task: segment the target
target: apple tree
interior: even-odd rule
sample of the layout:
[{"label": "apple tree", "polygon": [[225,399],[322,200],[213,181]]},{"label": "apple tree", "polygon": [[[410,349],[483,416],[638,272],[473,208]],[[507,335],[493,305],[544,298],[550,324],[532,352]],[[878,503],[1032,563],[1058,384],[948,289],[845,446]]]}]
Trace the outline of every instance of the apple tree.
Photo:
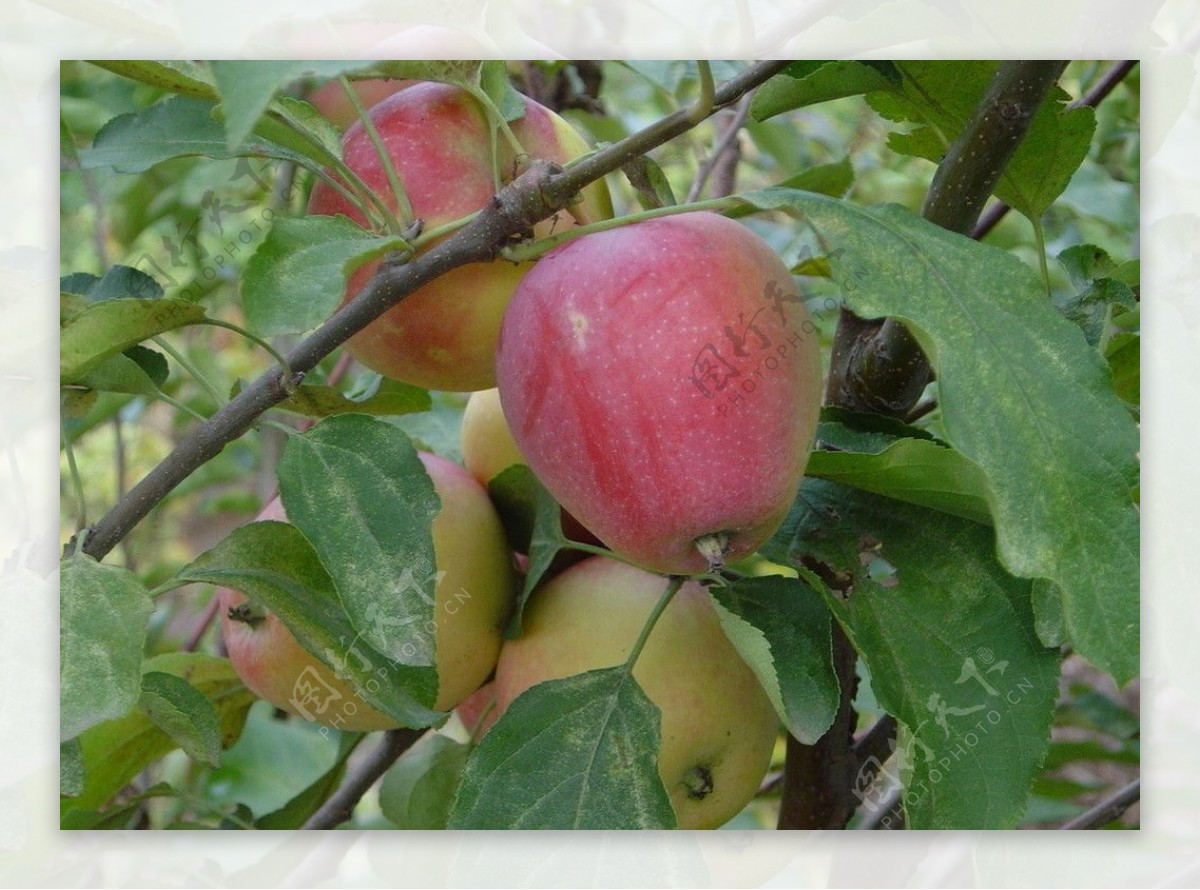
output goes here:
[{"label": "apple tree", "polygon": [[63,63],[61,355],[63,503],[61,590],[61,804],[63,828],[691,828],[975,828],[1127,826],[1138,796],[1139,474],[1138,92],[1133,62],[841,62],[101,61]]}]

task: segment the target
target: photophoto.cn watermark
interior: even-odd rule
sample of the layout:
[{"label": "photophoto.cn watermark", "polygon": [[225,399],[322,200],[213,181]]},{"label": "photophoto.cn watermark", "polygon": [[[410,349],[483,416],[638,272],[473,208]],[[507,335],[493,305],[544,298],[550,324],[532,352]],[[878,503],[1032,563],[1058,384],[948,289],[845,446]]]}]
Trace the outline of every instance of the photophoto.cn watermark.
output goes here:
[{"label": "photophoto.cn watermark", "polygon": [[[964,658],[958,678],[953,683],[954,690],[945,696],[935,690],[926,700],[925,709],[930,716],[911,728],[904,745],[890,740],[891,755],[882,761],[872,754],[861,764],[852,791],[866,812],[874,814],[900,800],[907,809],[915,806],[952,772],[990,732],[1003,724],[1006,712],[1019,706],[1036,687],[1030,678],[1008,676],[1009,661],[997,659],[990,649],[980,648],[971,656]],[[938,755],[921,738],[935,737],[940,729],[944,740],[958,738],[957,742]],[[878,827],[886,829],[900,823],[902,817],[888,813],[883,815]],[[915,779],[920,764],[925,766],[925,778]]]},{"label": "photophoto.cn watermark", "polygon": [[[181,221],[175,222],[175,236],[160,235],[161,250],[145,251],[131,266],[156,280],[165,287],[183,288],[176,297],[189,300],[199,299],[208,287],[233,274],[233,262],[247,257],[265,235],[276,215],[275,210],[252,201],[237,203],[218,194],[217,190],[210,188],[202,194],[199,214],[188,226]],[[271,165],[265,163],[257,171],[248,158],[239,158],[228,181],[231,185],[247,178],[270,194],[272,185],[263,177]],[[291,203],[297,186],[290,183],[277,196],[285,206]],[[248,220],[240,220],[233,226],[229,218],[256,207],[260,209]],[[196,273],[186,284],[179,276],[190,270]]]},{"label": "photophoto.cn watermark", "polygon": [[[689,380],[706,399],[712,400],[718,413],[725,417],[732,409],[743,407],[765,381],[787,363],[793,354],[808,338],[817,336],[817,328],[807,317],[797,326],[785,308],[786,304],[805,305],[806,299],[791,285],[772,280],[763,287],[762,304],[747,315],[745,311],[723,324],[720,337],[704,342],[693,359]],[[861,264],[844,262],[844,273],[839,283],[844,293],[849,294],[860,287],[869,275]],[[846,252],[839,248],[825,255],[827,260],[839,259]],[[806,245],[796,264],[814,258]],[[838,308],[841,304],[830,296],[823,307],[828,310]]]},{"label": "photophoto.cn watermark", "polygon": [[[322,671],[309,664],[296,678],[289,703],[297,715],[311,722],[320,722],[319,732],[327,737],[330,729],[337,729],[359,712],[362,703],[331,686]],[[403,662],[390,660],[376,652],[369,656],[358,643],[362,636],[361,632],[351,641],[339,638],[342,652],[326,646],[322,654],[323,660],[332,668],[334,677],[355,687],[363,698],[373,697],[392,681],[395,666]],[[379,608],[368,609],[365,620],[372,625],[375,638],[408,636],[409,640],[399,650],[404,659],[416,659],[423,651],[432,653],[439,609],[452,617],[473,597],[466,589],[461,587],[435,609],[433,617],[424,620],[418,627]],[[419,560],[412,566],[406,567],[398,583],[409,586],[408,593],[427,601],[423,579],[435,586],[445,575],[444,571],[435,572],[427,560]],[[421,646],[411,640],[415,636],[421,636]]]}]

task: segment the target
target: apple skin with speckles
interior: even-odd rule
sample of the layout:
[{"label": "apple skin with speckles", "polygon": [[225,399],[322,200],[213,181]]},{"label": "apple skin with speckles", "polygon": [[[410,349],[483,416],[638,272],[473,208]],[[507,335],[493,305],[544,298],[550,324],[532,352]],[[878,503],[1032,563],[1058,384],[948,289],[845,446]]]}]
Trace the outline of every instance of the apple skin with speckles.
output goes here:
[{"label": "apple skin with speckles", "polygon": [[497,346],[497,378],[503,409],[521,454],[554,497],[612,550],[655,571],[694,575],[753,552],[779,527],[795,497],[811,448],[820,406],[821,376],[819,340],[788,270],[766,242],[740,223],[705,211],[648,220],[579,237],[543,256],[513,294]]},{"label": "apple skin with speckles", "polygon": [[[498,260],[460,266],[424,285],[347,341],[347,350],[364,365],[386,376],[431,389],[471,392],[495,386],[494,349],[504,310],[513,291],[531,264]],[[382,140],[416,217],[426,231],[483,209],[497,192],[488,122],[483,106],[462,88],[438,83],[419,83],[405,88],[372,107],[369,115]],[[520,156],[503,136],[497,134],[500,180],[507,184],[534,158],[562,164],[589,151],[589,144],[563,118],[527,98],[525,114],[510,125],[523,150]],[[344,162],[394,211],[397,202],[378,151],[360,122],[352,124],[343,137]],[[574,204],[534,228],[537,236],[612,216],[607,187],[600,181],[587,186]],[[312,189],[308,214],[344,215],[361,225],[366,224],[360,209],[321,180]],[[379,263],[373,260],[356,270],[349,279],[344,300],[352,298],[368,283]]]}]

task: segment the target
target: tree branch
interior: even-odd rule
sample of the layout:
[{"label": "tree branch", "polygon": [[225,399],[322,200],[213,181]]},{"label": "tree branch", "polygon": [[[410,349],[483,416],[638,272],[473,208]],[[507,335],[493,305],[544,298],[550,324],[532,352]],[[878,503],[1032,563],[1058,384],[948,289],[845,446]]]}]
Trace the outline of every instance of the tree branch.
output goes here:
[{"label": "tree branch", "polygon": [[350,819],[357,804],[366,792],[391,766],[399,757],[424,735],[425,730],[398,729],[385,732],[380,743],[346,780],[301,827],[305,829],[327,829],[334,828]]},{"label": "tree branch", "polygon": [[[292,375],[286,379],[279,365],[264,373],[182,441],[175,450],[128,492],[89,532],[82,551],[100,560],[180,483],[232,441],[245,433],[259,416],[286,397],[307,372],[342,343],[421,286],[452,269],[465,264],[492,260],[506,243],[566,206],[584,186],[615,170],[636,155],[643,154],[695,126],[698,107],[683,108],[619,142],[576,161],[565,170],[540,161],[498,193],[492,203],[459,232],[403,265],[385,260],[368,286],[286,356]],[[710,112],[728,105],[787,66],[787,61],[760,62],[721,84],[714,92]],[[75,539],[67,544],[67,553],[75,548]]]},{"label": "tree branch", "polygon": [[[1069,108],[1082,107],[1095,107],[1108,96],[1138,62],[1134,61],[1119,61],[1111,66],[1086,95],[1075,102],[1070,104]],[[997,201],[985,212],[972,232],[972,239],[979,240],[984,238],[999,222],[1010,209],[1009,205],[1001,201]]]},{"label": "tree branch", "polygon": [[[972,116],[938,167],[921,215],[943,228],[964,234],[970,231],[1009,159],[1026,134],[1039,105],[1066,65],[1064,61],[1015,61],[1002,63]],[[830,375],[827,386],[826,401],[860,411],[903,417],[911,411],[932,375],[928,361],[907,328],[893,319],[863,319],[843,309],[835,337]]]},{"label": "tree branch", "polygon": [[1080,830],[1099,829],[1117,819],[1140,800],[1140,776],[1084,813],[1060,826],[1060,830]]},{"label": "tree branch", "polygon": [[858,762],[851,747],[856,718],[853,702],[857,686],[856,653],[838,624],[833,622],[833,661],[840,688],[839,706],[831,727],[813,746],[805,745],[792,736],[788,737],[778,829],[843,829],[854,811],[855,799],[852,794]]}]

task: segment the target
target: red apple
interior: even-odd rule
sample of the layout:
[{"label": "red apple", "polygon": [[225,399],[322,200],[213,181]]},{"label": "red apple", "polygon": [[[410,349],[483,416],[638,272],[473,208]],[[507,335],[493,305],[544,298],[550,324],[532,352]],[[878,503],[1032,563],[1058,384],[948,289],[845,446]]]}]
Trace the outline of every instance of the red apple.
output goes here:
[{"label": "red apple", "polygon": [[819,341],[787,268],[761,238],[739,223],[711,213],[695,212],[649,220],[580,237],[545,255],[521,283],[506,314],[496,354],[501,405],[521,454],[555,498],[611,549],[656,571],[685,574],[700,572],[751,553],[778,528],[795,497],[807,460],[819,412],[821,381]]},{"label": "red apple", "polygon": [[[774,708],[754,674],[724,634],[719,617],[705,589],[695,581],[684,584],[658,620],[634,666],[633,676],[646,695],[661,710],[659,771],[676,813],[679,828],[716,828],[737,814],[754,796],[769,767],[779,727]],[[522,692],[542,682],[624,663],[667,584],[668,580],[605,557],[591,557],[569,568],[533,593],[524,611],[522,636],[505,642],[495,674],[497,710],[501,716]]]},{"label": "red apple", "polygon": [[[494,349],[503,313],[514,288],[531,265],[498,261],[461,266],[421,288],[347,342],[350,352],[366,365],[384,375],[428,388],[461,391],[485,389],[495,384]],[[482,209],[495,194],[496,186],[488,121],[482,105],[463,89],[443,84],[421,83],[405,89],[371,108],[370,117],[383,140],[415,214],[429,229]],[[567,122],[536,102],[527,99],[525,115],[510,124],[524,151],[519,159],[503,135],[497,133],[500,179],[508,182],[531,157],[563,163],[590,150],[588,144]],[[378,153],[359,122],[351,126],[343,138],[344,160],[393,210],[396,202]],[[598,181],[584,190],[579,202],[536,227],[536,235],[611,216],[611,206],[605,185]],[[359,210],[321,181],[313,189],[308,211],[313,214],[343,214],[363,225],[364,220]],[[347,299],[360,291],[378,266],[371,262],[352,275],[347,288]]]},{"label": "red apple", "polygon": [[[436,657],[439,685],[436,708],[443,711],[454,707],[485,682],[495,666],[502,640],[501,632],[516,594],[516,578],[502,525],[483,489],[460,466],[437,455],[419,454],[443,506],[431,525],[439,578],[435,591]],[[343,730],[368,731],[396,727],[395,722],[366,703],[349,684],[307,651],[273,613],[253,607],[240,592],[224,588],[219,592],[224,640],[232,664],[251,691],[277,707]],[[287,520],[278,497],[268,504],[258,519]],[[319,707],[305,706],[315,689]]]},{"label": "red apple", "polygon": [[[309,102],[326,118],[340,129],[345,129],[358,120],[358,114],[338,80],[331,80],[316,88],[309,96]],[[415,82],[411,80],[379,79],[351,81],[352,87],[365,109],[369,109],[384,99]]]}]

